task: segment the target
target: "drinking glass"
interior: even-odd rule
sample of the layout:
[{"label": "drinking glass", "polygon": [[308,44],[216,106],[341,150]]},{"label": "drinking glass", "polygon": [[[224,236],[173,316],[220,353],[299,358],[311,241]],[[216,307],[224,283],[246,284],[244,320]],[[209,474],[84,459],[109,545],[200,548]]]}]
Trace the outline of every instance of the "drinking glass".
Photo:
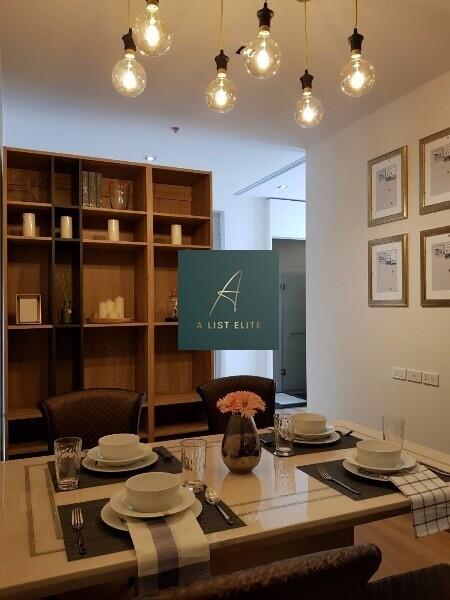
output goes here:
[{"label": "drinking glass", "polygon": [[282,457],[286,457],[293,454],[293,443],[295,434],[294,419],[294,415],[291,413],[275,413],[274,420],[274,424],[275,446],[276,446],[275,455]]},{"label": "drinking glass", "polygon": [[392,416],[388,415],[386,416],[382,416],[382,424],[383,440],[394,442],[398,444],[403,448],[404,435],[405,425],[405,418],[400,416]]},{"label": "drinking glass", "polygon": [[197,438],[186,439],[181,441],[182,457],[182,475],[183,485],[196,493],[203,491],[205,487],[206,453],[206,440]]},{"label": "drinking glass", "polygon": [[80,467],[82,442],[81,438],[75,437],[65,437],[54,440],[55,469],[58,487],[61,490],[72,490],[78,488],[79,473]]}]

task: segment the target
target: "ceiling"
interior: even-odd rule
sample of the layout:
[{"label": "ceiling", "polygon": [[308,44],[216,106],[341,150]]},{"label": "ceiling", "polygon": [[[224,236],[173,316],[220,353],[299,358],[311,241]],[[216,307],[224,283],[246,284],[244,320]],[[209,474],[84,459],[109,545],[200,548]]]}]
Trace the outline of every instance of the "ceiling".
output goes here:
[{"label": "ceiling", "polygon": [[[142,144],[133,160],[142,160],[144,154],[164,155],[157,132],[164,133],[169,141],[174,139],[170,126],[176,125],[198,142],[205,153],[205,139],[217,150],[222,145],[249,164],[248,177],[241,180],[242,187],[280,167],[298,157],[301,149],[450,69],[449,36],[450,0],[360,0],[359,30],[365,34],[364,53],[377,67],[377,82],[371,94],[358,99],[347,98],[339,89],[339,71],[348,58],[347,38],[353,27],[353,0],[311,0],[308,5],[310,29],[310,71],[315,75],[314,92],[324,102],[325,116],[322,124],[313,130],[303,130],[293,121],[292,114],[299,92],[298,78],[304,68],[303,33],[303,5],[294,0],[270,0],[269,4],[275,13],[271,31],[284,52],[279,75],[269,80],[253,80],[246,74],[242,58],[233,53],[239,46],[254,37],[257,30],[256,12],[263,0],[225,0],[225,49],[231,57],[229,72],[238,89],[238,104],[232,112],[222,116],[209,111],[204,100],[204,88],[215,75],[214,57],[218,50],[219,0],[161,0],[161,11],[174,30],[174,47],[159,59],[141,58],[149,77],[147,90],[137,99],[124,99],[113,91],[110,79],[112,65],[123,55],[121,36],[127,28],[127,0],[2,0],[0,4],[0,33],[7,119],[9,107],[33,105],[90,115],[91,122],[106,116],[120,123],[122,134],[140,128],[145,133],[146,145]],[[274,146],[289,151],[272,164],[268,150]],[[145,5],[144,0],[131,0],[132,12],[135,16]],[[253,157],[258,165],[254,172],[251,168]],[[182,152],[189,146],[187,139]]]}]

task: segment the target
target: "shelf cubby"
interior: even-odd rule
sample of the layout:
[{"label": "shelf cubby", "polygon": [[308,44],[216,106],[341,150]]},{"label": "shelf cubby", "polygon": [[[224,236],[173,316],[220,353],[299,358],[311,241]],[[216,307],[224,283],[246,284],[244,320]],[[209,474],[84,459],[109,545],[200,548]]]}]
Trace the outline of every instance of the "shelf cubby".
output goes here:
[{"label": "shelf cubby", "polygon": [[83,376],[81,360],[81,328],[73,327],[68,328],[62,327],[55,330],[55,345],[54,368],[55,373],[53,394],[60,394],[83,388]]},{"label": "shelf cubby", "polygon": [[171,213],[181,215],[193,215],[206,217],[210,217],[211,209],[211,179],[209,173],[190,171],[186,171],[155,167],[152,169],[153,191],[153,210],[157,213]]},{"label": "shelf cubby", "polygon": [[108,219],[113,218],[119,220],[119,238],[121,242],[139,242],[145,244],[147,243],[147,223],[146,214],[139,213],[139,218],[123,218],[120,211],[114,211],[113,216],[108,210],[106,214],[98,211],[92,212],[85,210],[83,216],[83,242],[94,241],[108,241]]},{"label": "shelf cubby", "polygon": [[70,157],[61,157],[55,156],[53,162],[53,203],[55,207],[78,208],[80,204],[80,160]]},{"label": "shelf cubby", "polygon": [[47,204],[51,203],[51,187],[52,157],[49,155],[44,155],[32,152],[25,152],[13,150],[7,151],[6,165],[7,167],[6,172],[7,182],[6,186],[7,194],[7,201],[13,202],[36,203],[42,203]]},{"label": "shelf cubby", "polygon": [[[64,305],[66,292],[68,300],[72,302],[72,321],[71,325],[81,324],[81,289],[80,266],[81,262],[80,251],[80,244],[74,240],[73,243],[56,243],[54,254],[55,258],[54,271],[53,312],[53,323],[56,325],[68,325],[63,323],[61,311]],[[56,240],[56,242],[66,242],[66,240]]]}]

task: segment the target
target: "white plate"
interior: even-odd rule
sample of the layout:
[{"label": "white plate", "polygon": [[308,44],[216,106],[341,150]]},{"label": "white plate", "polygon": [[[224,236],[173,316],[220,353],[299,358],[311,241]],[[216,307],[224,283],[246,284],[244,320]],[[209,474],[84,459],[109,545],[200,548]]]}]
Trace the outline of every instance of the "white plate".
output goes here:
[{"label": "white plate", "polygon": [[87,451],[87,456],[91,461],[96,462],[100,462],[104,465],[111,466],[124,466],[129,465],[138,461],[142,461],[147,456],[153,453],[153,451],[149,445],[140,443],[139,446],[139,454],[133,458],[117,460],[111,460],[105,459],[100,455],[98,446]]},{"label": "white plate", "polygon": [[309,440],[320,439],[321,439],[325,438],[329,436],[335,431],[335,427],[332,425],[327,425],[325,431],[318,433],[301,433],[296,431],[295,434],[296,437]]},{"label": "white plate", "polygon": [[177,501],[172,507],[163,511],[155,512],[140,512],[135,510],[127,504],[126,497],[126,490],[122,489],[112,496],[110,500],[111,507],[120,515],[137,518],[158,518],[172,515],[183,511],[192,506],[196,498],[192,491],[185,487],[181,487],[177,493]]},{"label": "white plate", "polygon": [[343,463],[343,467],[349,472],[359,477],[370,480],[379,482],[380,483],[390,483],[390,478],[388,475],[384,475],[380,473],[373,473],[358,467],[348,461],[344,459]]},{"label": "white plate", "polygon": [[105,465],[102,463],[96,463],[87,457],[82,460],[82,464],[87,470],[104,473],[117,473],[130,472],[148,467],[158,461],[158,455],[151,451],[144,459],[125,466],[113,466]]},{"label": "white plate", "polygon": [[372,473],[397,473],[405,469],[409,469],[413,468],[416,464],[416,459],[410,455],[402,451],[400,463],[397,467],[372,467],[360,462],[357,457],[357,449],[354,449],[345,457],[348,462],[359,468]]},{"label": "white plate", "polygon": [[339,433],[333,431],[329,436],[322,439],[318,439],[310,440],[302,439],[298,437],[295,437],[294,444],[301,445],[322,445],[331,444],[339,441],[340,437]]},{"label": "white plate", "polygon": [[[115,512],[108,502],[102,509],[101,513],[101,517],[104,523],[115,529],[126,532],[128,531],[128,527],[121,519],[118,513]],[[196,498],[195,501],[190,508],[196,518],[201,514],[202,510],[202,506],[201,502]],[[139,519],[133,519],[131,519],[135,521],[139,521]]]}]

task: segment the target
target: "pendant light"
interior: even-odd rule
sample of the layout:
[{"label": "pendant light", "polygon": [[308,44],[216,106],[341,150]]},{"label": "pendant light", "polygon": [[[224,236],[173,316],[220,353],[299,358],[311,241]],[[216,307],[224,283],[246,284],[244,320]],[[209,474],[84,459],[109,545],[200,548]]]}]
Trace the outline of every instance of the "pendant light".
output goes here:
[{"label": "pendant light", "polygon": [[375,82],[375,69],[373,65],[362,57],[362,44],[364,37],[357,31],[358,15],[358,0],[355,0],[355,27],[353,33],[348,39],[351,50],[351,59],[342,69],[340,81],[342,91],[348,95],[354,97],[358,97],[363,95],[371,90]]},{"label": "pendant light", "polygon": [[[128,31],[122,38],[124,43],[125,57],[116,63],[112,71],[112,84],[116,91],[122,95],[128,97],[134,97],[138,96],[144,91],[147,81],[147,76],[144,67],[135,59],[136,46],[134,42],[131,27]],[[128,0],[128,16],[130,22],[130,3]]]},{"label": "pendant light", "polygon": [[274,12],[268,8],[268,3],[264,2],[264,7],[257,12],[257,16],[259,20],[259,32],[257,38],[247,45],[242,52],[248,73],[253,77],[261,79],[268,78],[276,74],[279,68],[281,61],[281,52],[278,44],[271,36],[270,28]]},{"label": "pendant light", "polygon": [[306,4],[307,0],[300,0],[304,2],[305,38],[305,72],[300,79],[302,87],[302,96],[296,105],[294,116],[297,123],[304,128],[311,128],[320,123],[323,117],[323,106],[320,100],[316,98],[312,95],[312,85],[313,77],[308,71],[308,42],[307,19],[307,9]]},{"label": "pendant light", "polygon": [[138,49],[143,54],[153,57],[162,55],[170,49],[173,38],[173,34],[171,29],[160,17],[160,13],[159,0],[146,0],[147,5],[145,11],[137,16],[135,21],[134,32]]},{"label": "pendant light", "polygon": [[220,53],[215,58],[217,72],[217,76],[206,88],[205,96],[208,107],[215,112],[225,113],[230,111],[235,106],[237,99],[236,89],[233,83],[228,79],[227,72],[227,66],[230,58],[224,53],[223,46],[223,24],[224,0],[221,0],[221,21],[220,25],[221,47]]}]

